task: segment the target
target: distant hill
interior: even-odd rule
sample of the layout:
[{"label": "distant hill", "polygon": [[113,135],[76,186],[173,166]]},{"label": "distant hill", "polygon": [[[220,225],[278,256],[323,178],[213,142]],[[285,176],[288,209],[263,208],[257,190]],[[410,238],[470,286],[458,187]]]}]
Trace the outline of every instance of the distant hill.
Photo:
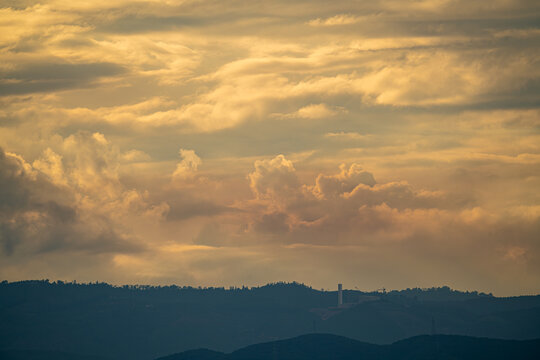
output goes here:
[{"label": "distant hill", "polygon": [[445,287],[373,293],[344,290],[345,306],[336,308],[337,291],[321,291],[296,283],[277,283],[255,288],[212,288],[132,286],[115,287],[104,283],[82,284],[41,281],[25,281],[16,283],[0,282],[0,350],[25,349],[96,355],[114,359],[146,360],[191,349],[208,348],[227,353],[249,345],[290,338],[309,333],[329,333],[375,344],[387,344],[410,337],[431,333],[433,320],[436,333],[519,340],[540,338],[540,296],[528,296],[501,298],[474,292],[458,292]]},{"label": "distant hill", "polygon": [[227,354],[201,349],[163,357],[156,360],[304,360],[356,360],[361,359],[372,360],[444,360],[448,359],[461,360],[505,360],[509,359],[518,360],[535,360],[540,358],[540,340],[517,341],[447,335],[419,336],[411,338],[388,345],[375,345],[329,334],[309,334],[290,339],[254,345]]},{"label": "distant hill", "polygon": [[0,351],[0,359],[5,360],[107,360],[107,358],[69,353],[54,351],[25,350],[7,350],[5,351]]}]

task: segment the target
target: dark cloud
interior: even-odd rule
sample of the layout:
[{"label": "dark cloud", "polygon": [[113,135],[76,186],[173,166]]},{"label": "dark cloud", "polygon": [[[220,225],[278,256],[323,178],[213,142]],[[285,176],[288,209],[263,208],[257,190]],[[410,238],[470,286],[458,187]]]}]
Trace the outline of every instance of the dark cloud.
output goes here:
[{"label": "dark cloud", "polygon": [[23,10],[28,7],[34,6],[34,5],[42,3],[42,1],[38,0],[4,0],[0,1],[0,8],[11,8],[17,10]]},{"label": "dark cloud", "polygon": [[138,247],[129,242],[128,238],[119,234],[108,220],[102,217],[81,217],[78,210],[68,189],[63,189],[50,182],[43,174],[33,168],[20,157],[5,152],[0,147],[0,250],[6,255],[11,255],[19,250],[26,253],[39,253],[55,251],[80,251],[96,253],[116,251],[127,252],[136,251]]},{"label": "dark cloud", "polygon": [[266,233],[277,234],[281,234],[285,233],[289,231],[289,226],[287,223],[288,215],[284,213],[278,212],[267,214],[262,215],[260,219],[256,220],[254,227],[257,232]]},{"label": "dark cloud", "polygon": [[88,86],[94,81],[100,78],[118,75],[125,72],[125,68],[117,64],[105,63],[70,64],[72,63],[28,63],[14,70],[5,70],[0,73],[1,83],[0,92],[0,96],[11,95],[16,95],[40,92],[50,92],[54,91]]},{"label": "dark cloud", "polygon": [[17,226],[18,224],[9,223],[9,222],[0,221],[0,249],[4,254],[9,255],[13,254],[15,248],[20,239],[20,235],[21,229]]},{"label": "dark cloud", "polygon": [[14,157],[7,157],[3,149],[0,147],[0,209],[2,213],[5,213],[15,209],[23,209],[29,203],[29,195],[28,186],[22,185],[27,182],[26,176],[20,160]]},{"label": "dark cloud", "polygon": [[191,218],[200,216],[207,217],[213,216],[229,212],[235,212],[240,210],[218,204],[206,200],[191,198],[186,196],[184,197],[176,193],[175,199],[169,200],[167,202],[170,208],[166,216],[167,220],[171,221],[186,220]]},{"label": "dark cloud", "polygon": [[131,15],[126,16],[120,17],[108,23],[98,26],[97,31],[123,34],[138,33],[142,33],[156,31],[176,30],[186,27],[202,26],[209,21],[201,18],[185,16],[164,16],[160,17],[156,16],[141,16]]},{"label": "dark cloud", "polygon": [[204,226],[193,240],[193,244],[217,247],[222,246],[228,243],[229,235],[219,224],[214,222],[210,222]]}]

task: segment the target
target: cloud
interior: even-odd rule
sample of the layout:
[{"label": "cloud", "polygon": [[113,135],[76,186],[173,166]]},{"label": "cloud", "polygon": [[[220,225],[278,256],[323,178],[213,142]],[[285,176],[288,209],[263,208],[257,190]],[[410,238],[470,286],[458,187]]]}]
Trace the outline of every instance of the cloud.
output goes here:
[{"label": "cloud", "polygon": [[110,22],[103,24],[97,29],[98,31],[107,32],[118,34],[125,34],[144,33],[176,30],[187,27],[199,27],[204,24],[204,20],[200,18],[185,16],[152,16],[128,15],[117,18]]},{"label": "cloud", "polygon": [[122,66],[111,63],[97,63],[81,64],[59,63],[40,63],[18,64],[16,69],[0,71],[1,85],[0,96],[26,94],[40,92],[52,92],[56,91],[89,86],[94,82],[102,78],[116,76],[126,72]]},{"label": "cloud", "polygon": [[19,156],[1,151],[0,155],[1,167],[0,182],[3,186],[0,195],[2,206],[0,216],[2,245],[5,255],[63,251],[76,251],[95,253],[126,252],[139,251],[144,247],[137,241],[135,234],[123,229],[123,223],[134,217],[140,222],[158,220],[166,214],[168,207],[165,203],[157,204],[149,204],[145,199],[145,195],[133,189],[126,189],[119,178],[118,171],[120,154],[102,134],[80,132],[64,139],[60,145],[58,153],[49,148],[44,151],[41,157],[30,164]]},{"label": "cloud", "polygon": [[376,183],[376,182],[372,174],[363,170],[358,164],[353,164],[347,169],[345,164],[340,165],[340,173],[336,175],[327,175],[319,174],[312,192],[322,198],[330,198],[343,195],[343,194],[351,192],[359,185],[365,185],[372,188]]},{"label": "cloud", "polygon": [[121,159],[126,162],[146,162],[151,160],[151,157],[146,153],[142,151],[134,149],[132,149],[122,154]]},{"label": "cloud", "polygon": [[[526,43],[503,41],[505,31],[535,28],[519,16],[506,19],[508,11],[518,14],[533,3],[508,4],[503,2],[487,7],[456,2],[417,2],[409,4],[382,1],[369,4],[320,4],[301,16],[296,11],[304,2],[280,3],[266,16],[254,16],[253,5],[243,5],[223,16],[221,5],[211,2],[189,3],[144,2],[133,4],[122,2],[122,12],[106,1],[83,6],[69,6],[63,3],[43,3],[23,10],[5,9],[6,17],[15,20],[5,23],[4,40],[9,51],[3,55],[4,65],[1,71],[6,95],[48,93],[69,90],[88,91],[82,100],[82,93],[68,95],[67,105],[62,101],[64,94],[54,101],[45,101],[46,107],[39,112],[61,112],[69,123],[92,122],[122,130],[166,129],[181,133],[217,132],[242,126],[247,122],[272,121],[273,114],[285,114],[301,118],[324,119],[341,115],[358,116],[354,103],[378,107],[393,106],[434,108],[443,106],[456,107],[490,106],[495,107],[530,106],[537,97],[537,73],[533,55]],[[306,16],[319,18],[315,23],[332,25],[356,23],[358,35],[346,26],[319,26],[305,31]],[[481,22],[451,20],[450,14],[463,14],[465,8],[485,19]],[[149,101],[157,93],[169,99],[144,110],[125,105]],[[196,22],[197,31],[190,32],[185,28],[179,33],[176,25]],[[102,106],[97,112],[95,102],[101,95],[115,106]],[[275,26],[287,23],[287,30],[275,32]],[[132,88],[145,89],[136,95],[124,89]],[[110,16],[104,18],[99,14],[107,9]],[[413,9],[416,17],[403,16]],[[441,16],[447,19],[443,25],[439,24]],[[60,122],[53,117],[47,123]],[[316,41],[326,36],[328,41]],[[444,76],[437,72],[442,68]]]},{"label": "cloud", "polygon": [[363,140],[370,137],[366,133],[366,135],[355,132],[346,132],[340,131],[342,132],[330,132],[325,134],[324,136],[328,138],[341,140],[339,139],[354,140]]},{"label": "cloud", "polygon": [[287,119],[292,118],[317,119],[325,119],[333,117],[339,114],[345,114],[347,113],[346,109],[339,107],[330,107],[323,103],[319,104],[312,104],[302,107],[295,112],[287,114],[272,114],[274,117]]},{"label": "cloud", "polygon": [[47,148],[44,152],[42,157],[36,160],[32,163],[32,167],[40,171],[51,179],[54,184],[61,185],[67,185],[64,168],[61,156],[49,148]]},{"label": "cloud", "polygon": [[290,228],[287,222],[288,218],[287,214],[279,212],[273,212],[275,213],[264,214],[255,222],[254,226],[254,230],[260,233],[282,234],[288,232]]},{"label": "cloud", "polygon": [[201,198],[191,196],[177,192],[173,194],[174,198],[168,201],[169,209],[166,215],[167,220],[172,221],[186,220],[195,217],[210,217],[222,214],[228,212],[233,212],[238,210],[233,208]]},{"label": "cloud", "polygon": [[7,212],[12,209],[17,209],[24,208],[29,201],[30,194],[29,193],[28,184],[33,179],[35,175],[32,171],[31,166],[20,157],[14,154],[5,153],[3,149],[0,152],[0,161],[2,162],[1,171],[1,178],[0,196],[2,200],[1,204],[3,212]]},{"label": "cloud", "polygon": [[[316,256],[319,248],[341,255],[341,259],[354,268],[359,260],[345,260],[345,251],[350,251],[365,262],[371,256],[381,257],[383,253],[392,254],[387,260],[412,269],[424,268],[432,260],[443,264],[444,271],[451,272],[452,263],[456,261],[467,266],[470,271],[479,271],[483,267],[495,270],[503,261],[508,269],[531,264],[531,259],[539,256],[539,249],[532,240],[538,232],[538,212],[531,208],[502,213],[497,209],[473,207],[469,204],[456,204],[442,192],[415,188],[403,181],[376,183],[372,174],[363,170],[358,164],[342,165],[338,174],[319,174],[315,179],[315,185],[301,184],[295,167],[284,156],[257,162],[252,187],[258,206],[248,203],[251,224],[244,236],[269,243],[269,247],[275,249],[276,243],[287,244],[287,249],[303,249],[305,256]],[[467,249],[482,249],[487,246],[498,248],[480,261],[467,258]],[[495,282],[495,277],[484,273],[485,278]],[[331,260],[328,254],[327,259],[333,267],[338,259]],[[274,180],[279,184],[295,184],[292,186],[276,186]],[[514,232],[519,228],[524,228],[518,234]],[[454,274],[457,278],[467,276]],[[409,263],[410,259],[418,264]]]},{"label": "cloud", "polygon": [[330,26],[349,25],[357,23],[361,21],[361,18],[353,15],[347,14],[340,14],[324,19],[319,18],[311,20],[307,23],[311,26]]},{"label": "cloud", "polygon": [[294,167],[291,161],[287,160],[283,155],[279,155],[274,158],[267,160],[258,160],[254,162],[255,170],[248,175],[250,186],[257,199],[285,199],[290,195],[294,195],[298,190],[300,185],[296,176]]},{"label": "cloud", "polygon": [[199,166],[202,162],[200,158],[196,154],[194,150],[179,149],[179,152],[182,159],[177,165],[176,169],[172,175],[173,179],[185,179],[193,176],[197,171]]},{"label": "cloud", "polygon": [[538,1],[412,1],[381,0],[366,2],[291,1],[255,2],[98,0],[90,2],[41,1],[3,2],[0,8],[0,143],[4,149],[0,210],[3,254],[0,269],[6,277],[73,277],[90,280],[173,282],[188,281],[198,284],[299,280],[326,287],[339,277],[375,287],[433,285],[450,278],[461,288],[480,284],[507,293],[538,288],[538,205],[540,137],[538,47]]},{"label": "cloud", "polygon": [[392,231],[393,218],[408,212],[415,214],[433,211],[444,211],[449,205],[443,193],[435,191],[415,190],[405,182],[393,182],[378,184],[372,174],[362,169],[360,165],[352,163],[349,167],[342,163],[339,173],[330,175],[320,173],[315,179],[314,185],[301,184],[291,161],[280,155],[272,159],[255,161],[255,171],[249,174],[250,186],[261,207],[251,207],[249,211],[254,212],[253,229],[257,232],[281,234],[282,239],[289,239],[296,242],[326,241],[321,238],[333,231],[334,235],[333,241],[342,238],[346,238],[354,233],[374,233],[388,227],[388,232]]},{"label": "cloud", "polygon": [[117,234],[108,222],[98,218],[90,219],[85,225],[80,221],[84,217],[73,198],[72,194],[50,182],[46,176],[35,169],[19,157],[1,150],[0,155],[0,181],[2,188],[0,195],[3,204],[0,213],[0,239],[3,254],[10,255],[18,251],[34,253],[48,252],[58,250],[77,250],[95,252],[105,252],[113,250],[132,251],[135,247],[131,246],[121,235]]},{"label": "cloud", "polygon": [[67,167],[66,172],[67,179],[72,187],[78,190],[97,198],[106,198],[111,199],[115,198],[120,191],[121,187],[118,177],[118,160],[119,153],[117,149],[111,146],[103,134],[97,132],[92,134],[84,132],[80,132],[76,134],[68,136],[63,142],[61,150]]}]

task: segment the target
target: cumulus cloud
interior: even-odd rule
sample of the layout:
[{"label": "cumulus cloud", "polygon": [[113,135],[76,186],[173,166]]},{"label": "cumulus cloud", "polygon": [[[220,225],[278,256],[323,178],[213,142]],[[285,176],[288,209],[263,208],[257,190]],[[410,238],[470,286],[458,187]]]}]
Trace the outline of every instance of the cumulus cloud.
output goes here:
[{"label": "cumulus cloud", "polygon": [[[452,261],[459,261],[472,269],[483,267],[494,269],[504,261],[506,268],[518,271],[514,266],[531,265],[531,259],[538,257],[538,247],[532,239],[537,233],[538,215],[533,209],[505,214],[464,204],[457,205],[442,192],[417,189],[403,181],[377,183],[372,174],[364,170],[356,163],[349,166],[341,165],[338,174],[319,174],[312,185],[300,182],[293,164],[282,155],[272,159],[258,160],[249,178],[258,206],[248,203],[251,224],[244,237],[272,242],[286,243],[287,249],[303,250],[304,254],[314,254],[321,250],[342,254],[345,247],[365,261],[372,254],[392,254],[388,260],[404,266],[407,262],[402,256],[417,261],[417,265],[406,265],[418,270],[430,261],[424,258],[427,254],[443,264],[441,271],[452,272]],[[477,263],[464,260],[468,248],[482,249],[486,246],[495,246],[488,257]],[[510,237],[503,235],[515,230],[521,226],[524,230]]]},{"label": "cumulus cloud", "polygon": [[194,150],[180,149],[179,153],[182,158],[182,160],[178,163],[176,168],[172,175],[173,179],[185,179],[193,176],[197,171],[199,166],[202,162],[199,156],[197,156]]},{"label": "cumulus cloud", "polygon": [[[339,173],[331,175],[319,174],[315,179],[314,185],[301,184],[291,161],[287,160],[282,154],[272,159],[255,161],[255,171],[249,174],[250,185],[255,196],[264,206],[257,210],[260,214],[254,219],[254,230],[265,232],[293,232],[316,228],[323,232],[333,231],[337,234],[351,232],[349,225],[356,224],[370,225],[363,230],[375,227],[366,223],[366,212],[371,212],[371,219],[379,218],[376,214],[382,209],[392,209],[388,213],[391,218],[393,211],[403,211],[409,209],[436,209],[446,207],[444,194],[435,191],[415,190],[405,182],[394,182],[378,184],[372,174],[362,169],[359,164],[341,165]],[[311,237],[295,236],[295,241],[310,241]],[[364,215],[364,221],[360,222],[356,219]],[[355,229],[361,233],[363,229]]]},{"label": "cumulus cloud", "polygon": [[41,158],[36,160],[32,163],[32,167],[40,171],[51,179],[53,183],[60,185],[67,185],[67,179],[66,179],[62,157],[49,148],[47,148],[44,152]]},{"label": "cumulus cloud", "polygon": [[10,255],[17,251],[36,253],[58,250],[78,250],[95,252],[122,251],[131,251],[135,248],[104,219],[91,218],[86,221],[82,220],[86,215],[82,213],[72,193],[52,182],[47,175],[32,167],[21,158],[2,150],[0,154],[2,191],[0,195],[3,204],[0,216],[0,237],[4,254]]},{"label": "cumulus cloud", "polygon": [[59,148],[60,154],[48,148],[31,165],[20,156],[2,151],[0,155],[2,191],[1,235],[4,252],[9,255],[15,252],[28,253],[60,251],[107,252],[131,252],[141,248],[141,243],[134,241],[135,235],[123,228],[122,222],[131,216],[158,219],[168,211],[167,203],[149,204],[145,199],[145,195],[133,189],[125,188],[118,176],[119,153],[101,133],[80,133],[65,138]]},{"label": "cumulus cloud", "polygon": [[[1,182],[2,186],[0,188],[2,200],[2,208],[6,211],[12,208],[23,208],[29,200],[29,196],[28,185],[24,186],[35,179],[35,174],[32,170],[31,166],[19,156],[11,153],[5,153],[3,149],[0,153],[0,159],[2,162],[2,173]],[[24,185],[19,185],[21,183]]]},{"label": "cumulus cloud", "polygon": [[272,159],[258,160],[254,163],[255,169],[248,177],[252,191],[258,199],[272,199],[285,198],[296,193],[300,185],[296,176],[294,167],[291,161],[287,160],[283,155],[279,155]]},{"label": "cumulus cloud", "polygon": [[359,185],[365,185],[372,188],[376,183],[376,182],[372,174],[362,169],[360,165],[356,164],[352,164],[348,169],[344,163],[340,167],[340,173],[335,175],[329,175],[319,174],[316,180],[316,183],[313,189],[313,193],[322,198],[329,198],[339,196],[352,191]]}]

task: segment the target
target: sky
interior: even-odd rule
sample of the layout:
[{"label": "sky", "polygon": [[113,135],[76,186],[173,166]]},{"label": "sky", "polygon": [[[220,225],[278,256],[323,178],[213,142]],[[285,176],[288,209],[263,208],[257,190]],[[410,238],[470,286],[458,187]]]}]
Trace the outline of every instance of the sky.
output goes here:
[{"label": "sky", "polygon": [[118,284],[171,284],[201,286],[254,286],[279,281],[298,281],[320,289],[335,289],[339,281],[345,288],[365,290],[443,286],[503,296],[540,293],[540,2],[532,0],[471,0],[275,1],[159,0],[137,1],[0,0],[0,278],[12,281],[27,279],[102,281]]}]

